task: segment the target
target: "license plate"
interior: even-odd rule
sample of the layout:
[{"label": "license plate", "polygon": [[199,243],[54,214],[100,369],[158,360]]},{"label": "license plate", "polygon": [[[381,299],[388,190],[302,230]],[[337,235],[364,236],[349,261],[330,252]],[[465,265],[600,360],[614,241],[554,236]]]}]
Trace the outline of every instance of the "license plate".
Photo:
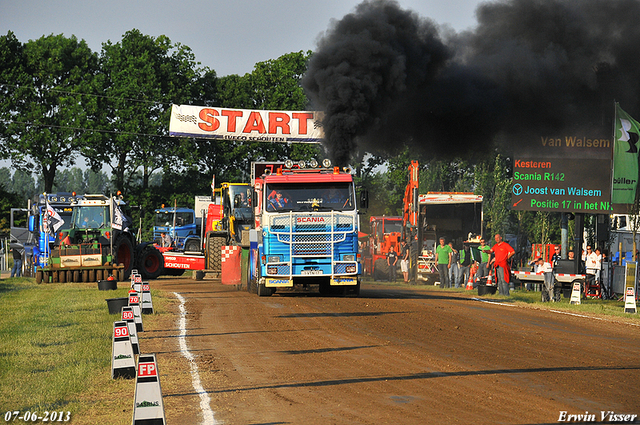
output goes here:
[{"label": "license plate", "polygon": [[302,270],[301,274],[304,275],[321,275],[323,274],[322,270]]}]

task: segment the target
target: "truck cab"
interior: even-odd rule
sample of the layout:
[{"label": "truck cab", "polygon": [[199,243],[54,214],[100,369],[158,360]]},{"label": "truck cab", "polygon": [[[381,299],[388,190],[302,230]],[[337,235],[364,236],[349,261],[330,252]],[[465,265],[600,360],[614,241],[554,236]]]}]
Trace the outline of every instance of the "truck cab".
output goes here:
[{"label": "truck cab", "polygon": [[200,233],[201,220],[197,220],[194,209],[184,208],[167,208],[163,207],[154,211],[154,241],[159,244],[163,232],[171,236],[173,245],[177,250],[198,251],[200,246]]}]

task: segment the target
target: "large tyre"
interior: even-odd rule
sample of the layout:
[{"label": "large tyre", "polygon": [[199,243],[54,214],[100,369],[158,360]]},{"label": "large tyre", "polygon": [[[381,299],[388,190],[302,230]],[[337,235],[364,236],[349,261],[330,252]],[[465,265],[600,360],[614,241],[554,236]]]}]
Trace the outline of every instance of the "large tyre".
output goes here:
[{"label": "large tyre", "polygon": [[77,282],[76,283],[81,281],[80,278],[80,271],[78,270],[74,270],[73,273],[73,282]]},{"label": "large tyre", "polygon": [[145,247],[140,255],[138,262],[137,267],[144,279],[155,279],[163,273],[164,265],[164,257],[153,245],[149,245]]},{"label": "large tyre", "polygon": [[353,297],[359,297],[360,293],[360,288],[361,284],[359,280],[357,284],[355,287],[347,287],[347,295]]},{"label": "large tyre", "polygon": [[132,243],[128,237],[122,234],[114,243],[114,252],[115,256],[114,261],[115,264],[124,264],[124,279],[128,278],[133,267],[134,261],[134,252]]},{"label": "large tyre", "polygon": [[87,270],[83,270],[82,273],[82,282],[85,283],[89,282],[89,271]]},{"label": "large tyre", "polygon": [[37,270],[36,272],[36,276],[35,276],[37,285],[38,284],[41,284],[43,280],[43,271],[41,270]]},{"label": "large tyre", "polygon": [[388,280],[389,272],[389,266],[385,259],[379,259],[375,261],[374,267],[374,271],[373,276],[376,281]]},{"label": "large tyre", "polygon": [[191,252],[195,252],[200,251],[200,244],[199,240],[190,239],[185,245],[185,251]]},{"label": "large tyre", "polygon": [[248,249],[241,249],[241,281],[239,289],[243,289],[243,287],[248,289],[249,285],[249,272],[250,266],[249,264],[250,254]]},{"label": "large tyre", "polygon": [[[250,250],[249,254],[247,272],[248,276],[247,281],[247,291],[250,293],[257,294],[257,285],[256,276],[255,276],[258,272],[258,266],[259,268],[258,261],[257,250]],[[253,272],[252,274],[251,270],[255,270],[255,274]],[[249,263],[253,262],[253,264]]]},{"label": "large tyre", "polygon": [[209,235],[207,239],[207,269],[219,272],[221,272],[221,250],[226,240],[224,237],[217,235]]},{"label": "large tyre", "polygon": [[273,288],[268,288],[263,284],[259,284],[258,282],[257,287],[257,295],[262,297],[263,296],[271,296],[273,293]]},{"label": "large tyre", "polygon": [[66,283],[67,271],[63,270],[62,271],[58,271],[58,282],[61,283]]},{"label": "large tyre", "polygon": [[163,268],[163,274],[173,276],[181,276],[184,274],[185,270],[183,269],[179,269]]}]

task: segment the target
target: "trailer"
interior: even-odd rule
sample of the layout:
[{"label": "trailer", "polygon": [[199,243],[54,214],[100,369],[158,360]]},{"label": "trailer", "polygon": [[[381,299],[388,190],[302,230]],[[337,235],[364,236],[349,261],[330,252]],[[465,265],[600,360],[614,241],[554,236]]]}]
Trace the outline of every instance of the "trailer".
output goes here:
[{"label": "trailer", "polygon": [[412,267],[410,271],[415,280],[425,282],[435,282],[439,277],[435,261],[435,249],[441,237],[445,238],[445,243],[452,242],[455,248],[461,249],[464,242],[476,246],[482,233],[483,207],[483,196],[469,193],[429,192],[418,196],[417,217],[414,238],[412,246],[416,267]]}]

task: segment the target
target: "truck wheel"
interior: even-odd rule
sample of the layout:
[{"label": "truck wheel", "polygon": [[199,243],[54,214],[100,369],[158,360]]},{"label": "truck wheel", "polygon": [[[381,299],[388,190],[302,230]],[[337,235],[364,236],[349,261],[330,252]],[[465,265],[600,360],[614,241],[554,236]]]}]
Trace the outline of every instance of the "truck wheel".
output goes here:
[{"label": "truck wheel", "polygon": [[347,287],[347,295],[351,296],[352,297],[359,297],[360,293],[360,288],[361,284],[359,280],[357,284],[355,287]]},{"label": "truck wheel", "polygon": [[257,295],[262,297],[263,296],[270,296],[273,294],[273,290],[272,288],[268,288],[263,284],[258,283],[257,286]]},{"label": "truck wheel", "polygon": [[61,283],[66,283],[66,271],[58,271],[58,282]]},{"label": "truck wheel", "polygon": [[51,273],[47,271],[43,271],[43,279],[44,283],[50,283]]},{"label": "truck wheel", "polygon": [[185,251],[194,252],[200,251],[200,246],[199,241],[195,240],[189,240],[185,245]]},{"label": "truck wheel", "polygon": [[89,282],[89,271],[87,270],[83,270],[82,273],[82,282],[85,283]]},{"label": "truck wheel", "polygon": [[379,259],[375,261],[374,268],[373,276],[376,281],[388,280],[389,272],[389,267],[385,259]]},{"label": "truck wheel", "polygon": [[97,271],[92,269],[90,270],[89,271],[89,282],[91,282],[92,283],[103,279],[97,279]]},{"label": "truck wheel", "polygon": [[144,279],[155,279],[163,273],[164,258],[163,255],[152,245],[148,245],[141,253],[137,266]]},{"label": "truck wheel", "polygon": [[80,282],[80,271],[78,270],[74,270],[73,273],[73,282]]},{"label": "truck wheel", "polygon": [[221,250],[224,243],[224,238],[219,236],[209,236],[207,240],[207,268],[214,271],[221,272]]},{"label": "truck wheel", "polygon": [[200,270],[196,270],[195,273],[195,279],[196,281],[200,281],[204,279],[204,275],[205,275],[204,271]]},{"label": "truck wheel", "polygon": [[132,243],[129,238],[123,235],[116,240],[114,244],[114,250],[115,254],[114,263],[117,264],[124,264],[124,274],[125,278],[128,277],[133,267],[134,259],[134,253]]},{"label": "truck wheel", "polygon": [[36,276],[35,274],[36,282],[37,284],[41,284],[43,280],[43,274],[42,270],[38,270],[37,272],[36,270]]}]

